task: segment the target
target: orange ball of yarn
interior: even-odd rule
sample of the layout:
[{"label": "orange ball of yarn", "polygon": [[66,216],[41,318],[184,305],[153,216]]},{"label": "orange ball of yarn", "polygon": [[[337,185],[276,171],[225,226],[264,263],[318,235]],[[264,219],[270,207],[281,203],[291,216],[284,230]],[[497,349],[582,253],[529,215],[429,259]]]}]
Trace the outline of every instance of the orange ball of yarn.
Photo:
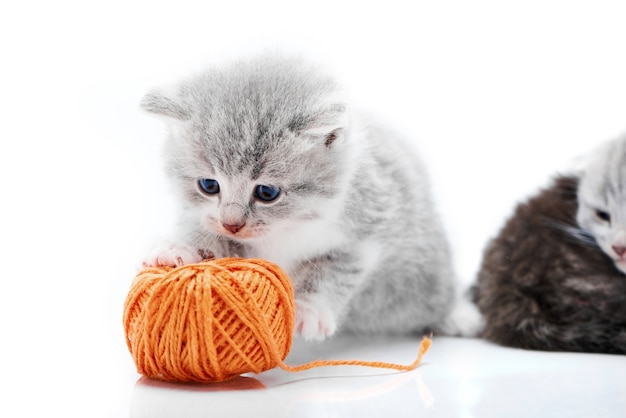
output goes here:
[{"label": "orange ball of yarn", "polygon": [[292,287],[286,274],[275,264],[259,259],[223,258],[179,267],[148,267],[137,275],[125,302],[123,318],[127,344],[139,373],[151,378],[177,382],[217,382],[227,380],[248,372],[258,373],[273,368],[282,363],[291,349],[295,307]]}]

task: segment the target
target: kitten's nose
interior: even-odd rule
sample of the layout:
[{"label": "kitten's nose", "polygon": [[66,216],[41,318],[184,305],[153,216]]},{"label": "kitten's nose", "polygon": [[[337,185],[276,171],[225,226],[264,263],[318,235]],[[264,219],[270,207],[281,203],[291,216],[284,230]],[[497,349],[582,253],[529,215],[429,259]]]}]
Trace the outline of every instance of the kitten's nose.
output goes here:
[{"label": "kitten's nose", "polygon": [[626,254],[626,247],[622,246],[612,246],[613,251],[619,256],[621,257],[625,252]]},{"label": "kitten's nose", "polygon": [[228,224],[224,223],[222,224],[225,229],[234,234],[238,232],[240,230],[245,226],[245,222],[237,224]]}]

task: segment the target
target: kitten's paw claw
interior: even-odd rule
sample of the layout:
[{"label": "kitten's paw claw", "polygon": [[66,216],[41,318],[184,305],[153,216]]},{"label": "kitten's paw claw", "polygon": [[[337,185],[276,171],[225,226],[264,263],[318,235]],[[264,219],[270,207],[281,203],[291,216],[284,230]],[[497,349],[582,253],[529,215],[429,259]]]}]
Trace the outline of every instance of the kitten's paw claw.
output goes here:
[{"label": "kitten's paw claw", "polygon": [[172,266],[176,267],[199,262],[203,259],[199,251],[192,247],[184,244],[166,243],[153,250],[143,263],[144,267],[161,266]]},{"label": "kitten's paw claw", "polygon": [[296,308],[295,329],[296,333],[308,340],[322,340],[334,334],[337,328],[335,316],[333,312],[324,304],[303,300],[296,300]]}]

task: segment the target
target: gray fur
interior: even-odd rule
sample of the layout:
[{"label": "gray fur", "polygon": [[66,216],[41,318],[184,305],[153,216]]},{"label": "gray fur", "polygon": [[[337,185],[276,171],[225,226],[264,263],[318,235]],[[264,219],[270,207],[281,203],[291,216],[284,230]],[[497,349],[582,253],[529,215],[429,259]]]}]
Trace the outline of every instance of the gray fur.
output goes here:
[{"label": "gray fur", "polygon": [[[432,202],[424,166],[397,134],[372,124],[351,111],[334,79],[298,58],[263,56],[208,70],[185,81],[172,90],[147,94],[141,104],[147,111],[169,117],[171,132],[166,145],[167,170],[179,194],[182,209],[177,236],[151,254],[146,264],[175,264],[195,262],[210,253],[218,257],[228,256],[259,257],[273,261],[285,269],[294,283],[297,308],[296,331],[307,338],[322,339],[336,331],[408,333],[429,331],[441,327],[453,307],[454,292],[448,243]],[[255,199],[253,192],[258,184],[280,188],[280,197],[269,204]],[[199,178],[217,179],[221,192],[213,195],[202,194],[198,186]],[[244,225],[237,233],[228,232],[222,224]]]}]

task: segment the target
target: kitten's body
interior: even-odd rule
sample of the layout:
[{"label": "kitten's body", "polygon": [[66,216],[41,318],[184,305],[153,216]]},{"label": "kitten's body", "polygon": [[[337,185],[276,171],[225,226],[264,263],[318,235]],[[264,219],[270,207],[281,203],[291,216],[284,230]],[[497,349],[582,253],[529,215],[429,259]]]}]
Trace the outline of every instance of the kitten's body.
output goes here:
[{"label": "kitten's body", "polygon": [[540,350],[626,353],[626,261],[621,249],[626,243],[622,236],[626,228],[626,138],[610,144],[595,154],[581,176],[558,177],[551,186],[518,207],[499,234],[486,248],[476,287],[476,301],[485,318],[484,337],[503,345]]},{"label": "kitten's body", "polygon": [[366,123],[347,108],[334,81],[296,59],[263,57],[208,71],[170,91],[150,93],[142,102],[145,109],[170,117],[172,127],[166,154],[170,175],[180,195],[183,210],[176,238],[150,256],[146,264],[175,264],[195,262],[210,253],[220,256],[260,257],[283,266],[294,282],[297,310],[296,331],[307,338],[322,339],[339,329],[354,332],[418,332],[441,327],[453,306],[453,288],[448,246],[430,197],[426,176],[420,163],[397,135]]}]

